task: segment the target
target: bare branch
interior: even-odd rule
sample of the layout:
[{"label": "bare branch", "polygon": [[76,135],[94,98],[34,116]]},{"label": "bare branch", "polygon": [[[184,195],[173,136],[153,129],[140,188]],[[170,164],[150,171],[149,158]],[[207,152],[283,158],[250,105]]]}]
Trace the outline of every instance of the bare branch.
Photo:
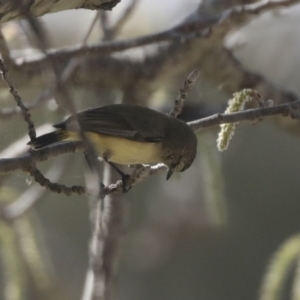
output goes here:
[{"label": "bare branch", "polygon": [[[111,198],[104,195],[99,193],[90,196],[89,205],[89,214],[91,225],[91,229],[92,233],[89,246],[89,261],[83,293],[82,300],[109,300],[105,297],[106,291],[107,273],[104,266],[107,262],[105,260],[104,253],[106,246],[107,239],[111,234],[108,229],[108,224],[111,217],[110,204]],[[104,183],[108,183],[110,180],[110,166],[105,164],[103,178]]]},{"label": "bare branch", "polygon": [[171,116],[176,117],[181,113],[184,103],[185,99],[186,100],[188,93],[192,87],[195,83],[200,73],[198,69],[196,69],[190,73],[187,78],[184,82],[182,87],[180,88],[178,97],[177,98],[175,101],[175,105],[173,109],[170,113]]},{"label": "bare branch", "polygon": [[[190,18],[185,22],[174,28],[175,32],[180,33],[188,33],[199,30],[199,28],[203,30],[208,28],[214,24],[223,23],[225,19],[230,19],[230,16],[234,16],[240,13],[256,13],[270,7],[270,3],[260,2],[259,5],[251,6],[247,6],[247,9],[236,8],[227,11],[221,14],[223,16],[216,19],[204,20]],[[237,116],[232,116],[235,114],[227,114],[225,115],[220,114],[200,120],[191,123],[191,126],[196,130],[207,127],[214,126],[228,122],[237,122]],[[12,161],[2,161],[4,169],[7,170],[17,169],[21,169],[26,171],[31,170],[34,162],[31,155],[29,160],[25,162],[21,157],[20,160],[21,164],[17,165]],[[281,112],[270,113],[270,109],[274,109],[276,107],[270,108],[266,108],[268,113],[263,116],[285,113],[292,116],[292,107],[288,106],[291,104],[287,104],[279,111]],[[121,187],[121,182],[116,183],[104,188],[106,194],[119,191]],[[249,116],[246,112],[234,113],[237,114],[246,114],[241,118],[250,118],[251,120],[261,118],[261,114],[257,115],[257,114]],[[118,45],[113,42],[104,44],[107,48],[110,45],[116,45],[111,49],[106,48],[106,51],[119,51],[120,49]],[[289,5],[295,1],[276,1],[271,5],[283,5],[281,4]],[[64,149],[55,145],[54,149]],[[135,182],[137,178],[132,177],[133,182]],[[163,34],[169,33],[171,32],[166,30]],[[74,151],[78,145],[71,149]],[[45,183],[45,178],[40,181]],[[0,162],[0,173],[1,171],[1,160]],[[52,189],[58,191],[55,187]],[[39,157],[38,155],[34,155],[35,157]],[[153,36],[150,37],[153,41]],[[59,52],[59,55],[64,53]],[[230,119],[231,116],[234,119]],[[47,151],[45,148],[43,151]],[[68,189],[67,193],[69,193]]]},{"label": "bare branch", "polygon": [[[203,17],[190,17],[180,24],[186,24],[188,33],[177,33],[171,40],[168,47],[161,47],[156,54],[146,55],[144,60],[135,62],[131,59],[110,57],[110,45],[118,48],[119,43],[128,43],[123,41],[108,43],[85,47],[86,51],[82,52],[86,59],[84,64],[70,77],[69,83],[78,86],[90,86],[98,89],[103,86],[109,89],[117,87],[127,89],[133,81],[137,89],[137,97],[140,103],[146,103],[149,95],[157,85],[167,78],[189,70],[196,66],[201,67],[201,72],[204,78],[211,81],[217,86],[221,86],[224,92],[232,93],[245,88],[256,89],[266,97],[274,99],[275,103],[284,103],[297,98],[293,95],[271,84],[263,77],[246,71],[231,58],[228,52],[223,46],[223,39],[230,30],[235,26],[237,22],[228,22],[222,21],[222,26],[217,26],[218,17],[210,22]],[[19,66],[12,70],[14,76],[18,76],[20,86],[30,82],[37,87],[45,83],[40,80],[40,71],[43,66],[39,63],[45,62],[45,57],[31,57],[18,60]],[[72,56],[73,52],[60,54],[60,51],[51,50],[60,68],[64,67]],[[209,39],[193,39],[197,32],[197,26],[193,29],[193,24],[201,25],[201,19],[205,34],[205,36],[209,35],[209,28],[214,27]],[[93,49],[98,46],[108,56],[93,56]],[[240,23],[245,22],[251,14],[243,13]],[[266,10],[271,5],[261,0],[260,5]],[[285,6],[292,5],[296,1],[284,1]],[[155,42],[155,36],[149,36],[148,42]],[[183,52],[188,59],[182,59]],[[182,25],[180,32],[184,32],[184,26]],[[81,50],[82,46],[77,46],[77,50]],[[230,15],[222,13],[230,19]],[[99,73],[99,65],[103,71]],[[117,74],[118,81],[114,80]],[[66,48],[66,50],[71,50],[74,48]],[[92,82],[90,78],[96,78]],[[274,2],[278,5],[283,3]],[[200,27],[198,31],[203,31]]]},{"label": "bare branch", "polygon": [[226,114],[217,114],[198,120],[188,123],[194,131],[197,131],[227,123],[235,123],[243,121],[252,121],[259,120],[264,117],[273,116],[278,115],[289,116],[296,119],[300,119],[300,118],[296,111],[300,108],[300,100],[290,103],[283,104],[271,107],[267,107],[254,109],[250,109],[243,111],[234,113]]},{"label": "bare branch", "polygon": [[[57,87],[57,85],[56,85],[49,87],[42,91],[38,97],[32,102],[24,104],[27,108],[29,110],[37,109],[38,108],[43,104],[49,100],[52,99],[54,93]],[[65,83],[69,78],[78,66],[82,62],[83,58],[74,58],[76,59],[71,59],[67,65],[61,73],[61,77],[60,79],[61,83]],[[1,119],[5,119],[13,117],[13,116],[22,114],[21,108],[17,107],[7,107],[9,108],[4,108],[0,109],[0,117]],[[96,18],[95,18],[92,23],[86,35],[83,40],[83,43],[86,43],[87,40],[91,32],[91,31],[95,24]],[[0,36],[0,46],[1,52],[2,54],[1,43],[1,34]]]},{"label": "bare branch", "polygon": [[[185,34],[190,33],[194,33],[198,36],[193,35],[189,36],[184,36],[180,26],[160,33],[148,35],[132,39],[117,41],[106,41],[99,44],[89,45],[87,46],[77,45],[58,50],[56,49],[49,50],[46,52],[48,57],[58,61],[67,60],[71,58],[85,56],[85,57],[95,55],[104,55],[122,51],[134,48],[148,45],[156,43],[174,40],[180,41],[181,39],[187,40],[200,37],[208,37],[208,33],[207,28],[216,22],[215,19],[204,21],[200,19],[197,24],[196,22],[194,27],[191,27],[186,30]],[[22,59],[17,62],[19,68],[27,64],[44,64],[47,58],[40,55],[37,58],[33,57],[29,59]]]},{"label": "bare branch", "polygon": [[55,144],[44,148],[38,151],[30,150],[26,153],[16,158],[4,158],[0,159],[0,173],[4,174],[12,172],[19,170],[26,171],[31,168],[34,163],[44,161],[52,157],[55,157],[67,153],[72,153],[79,149],[83,149],[83,142],[67,142],[65,143]]},{"label": "bare branch", "polygon": [[31,121],[31,116],[27,108],[23,103],[21,98],[18,93],[13,84],[7,73],[9,72],[7,70],[2,59],[0,59],[0,69],[2,73],[2,76],[8,87],[10,92],[12,95],[16,103],[21,110],[25,120],[27,122],[28,126],[28,133],[31,140],[35,140],[36,134],[34,124],[32,120]]},{"label": "bare branch", "polygon": [[48,189],[53,192],[58,193],[58,194],[63,193],[67,195],[76,194],[80,195],[84,193],[85,193],[85,188],[81,186],[76,186],[68,187],[62,184],[52,183],[49,179],[45,178],[41,172],[34,166],[27,171],[35,180],[37,182],[42,186],[46,187]]},{"label": "bare branch", "polygon": [[[34,185],[29,189],[24,192],[17,200],[10,204],[0,209],[0,215],[2,220],[10,221],[20,217],[36,204],[36,202],[40,200],[47,189],[42,187],[41,185]],[[51,178],[51,180],[56,181],[60,178],[64,170],[65,166],[65,160],[60,159],[54,164],[48,172],[46,176]]]},{"label": "bare branch", "polygon": [[[65,143],[55,144],[44,148],[38,151],[33,151],[31,150],[21,156],[16,158],[0,159],[0,174],[4,174],[18,170],[22,170],[29,173],[42,185],[44,185],[51,190],[55,192],[62,192],[68,195],[72,193],[84,193],[85,191],[83,187],[77,186],[68,188],[57,184],[53,184],[43,177],[38,170],[35,169],[35,163],[65,153],[73,152],[84,147],[82,142],[67,142]],[[300,100],[293,102],[270,107],[266,107],[255,109],[251,109],[241,112],[226,114],[215,114],[215,115],[188,123],[194,131],[197,131],[227,123],[236,123],[242,121],[251,121],[258,120],[264,117],[279,115],[289,116],[293,118],[300,119],[300,117],[297,113],[297,111],[300,107]],[[132,186],[138,182],[143,180],[148,176],[158,174],[166,170],[166,166],[161,164],[154,166],[139,166],[130,177],[127,185]],[[117,183],[108,185],[103,188],[104,195],[118,192],[118,193],[122,192],[122,182],[118,181]]]},{"label": "bare branch", "polygon": [[[196,38],[207,38],[215,26],[222,25],[226,22],[236,20],[238,16],[257,14],[269,9],[282,6],[290,6],[299,2],[299,0],[283,0],[267,1],[263,0],[257,3],[243,6],[237,6],[227,10],[215,17],[204,17],[193,13],[181,23],[170,29],[159,33],[122,41],[103,42],[100,44],[85,46],[79,45],[57,50],[48,50],[46,55],[58,60],[64,60],[80,56],[95,55],[103,55],[130,49],[155,43],[173,40],[188,40]],[[21,66],[28,63],[43,63],[47,58],[38,57],[38,58],[26,61],[22,61],[19,65]]]}]

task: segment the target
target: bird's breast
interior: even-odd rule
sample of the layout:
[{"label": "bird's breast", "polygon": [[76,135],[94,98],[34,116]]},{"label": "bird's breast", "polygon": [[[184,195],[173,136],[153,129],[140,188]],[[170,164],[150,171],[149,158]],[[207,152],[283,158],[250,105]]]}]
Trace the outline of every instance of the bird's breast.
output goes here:
[{"label": "bird's breast", "polygon": [[[107,155],[107,153],[109,157],[109,161],[114,162],[120,164],[128,165],[133,164],[147,164],[151,163],[162,162],[161,157],[161,143],[147,143],[134,141],[122,138],[115,137],[101,134],[88,132],[86,134],[88,139],[92,142],[100,156]],[[79,139],[78,133],[73,133],[75,134],[70,134],[69,139]]]}]

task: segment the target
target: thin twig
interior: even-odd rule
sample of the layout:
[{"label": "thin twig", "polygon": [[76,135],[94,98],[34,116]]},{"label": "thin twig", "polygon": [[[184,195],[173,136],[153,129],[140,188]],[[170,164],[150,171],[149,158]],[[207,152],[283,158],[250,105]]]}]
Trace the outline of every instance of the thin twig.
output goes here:
[{"label": "thin twig", "polygon": [[[18,63],[18,67],[21,67],[27,64],[40,64],[44,63],[47,59],[47,57],[51,57],[54,60],[66,60],[77,57],[96,55],[104,55],[122,51],[134,48],[148,45],[161,42],[173,40],[185,40],[185,36],[175,30],[171,30],[152,35],[149,35],[137,38],[119,41],[111,41],[103,42],[100,44],[93,44],[84,46],[80,45],[71,46],[64,49],[52,49],[47,51],[47,56],[41,57],[41,56],[28,59],[23,59]],[[199,25],[199,29],[195,29],[191,32],[197,32],[197,37],[208,37],[207,31],[202,32],[201,26],[205,29],[209,26],[206,24],[209,21],[205,21],[206,23]],[[188,35],[186,38],[187,39],[195,38],[195,36]]]},{"label": "thin twig", "polygon": [[[103,270],[104,262],[103,254],[106,243],[106,239],[108,235],[107,221],[110,219],[110,212],[108,206],[109,199],[102,192],[89,196],[89,214],[91,225],[91,232],[92,232],[89,245],[89,262],[83,291],[82,300],[94,300],[98,299],[105,300],[104,296],[106,287],[106,277],[105,270]],[[104,169],[110,173],[109,165],[105,165]],[[103,180],[106,184],[107,179],[104,171]]]},{"label": "thin twig", "polygon": [[[47,51],[47,40],[46,35],[43,30],[39,23],[33,16],[25,7],[21,6],[20,8],[30,24],[33,31],[38,41],[39,46],[41,51],[46,55],[46,61],[51,70],[55,76],[55,79],[53,85],[55,89],[49,89],[48,92],[51,93],[51,91],[58,91],[62,97],[63,101],[62,104],[60,101],[56,101],[58,105],[63,109],[66,105],[67,110],[71,115],[75,116],[75,123],[76,121],[79,129],[81,125],[77,123],[77,110],[72,98],[68,90],[64,85],[64,82],[61,81],[61,73],[57,65],[51,56],[50,57]],[[27,170],[35,179],[38,182],[43,186],[45,186],[52,191],[58,193],[64,192],[66,195],[70,195],[74,193],[81,194],[85,192],[85,188],[81,186],[76,186],[68,187],[64,185],[60,184],[53,183],[44,177],[40,171],[36,167],[33,163]],[[93,146],[87,138],[84,132],[80,130],[79,134],[91,158],[95,163],[92,164],[93,167],[96,164],[97,156]],[[83,42],[86,42],[96,22],[96,18],[95,17],[85,37]],[[69,68],[65,69],[67,74],[64,74],[66,79],[70,75],[75,68],[73,63],[73,67],[70,71]],[[79,63],[83,58],[72,58],[77,59]],[[13,0],[15,5],[17,4],[19,0]]]},{"label": "thin twig", "polygon": [[295,119],[300,119],[296,111],[300,108],[300,100],[297,101],[293,102],[279,105],[270,107],[259,108],[255,109],[250,109],[243,111],[234,113],[226,114],[215,114],[211,116],[201,119],[193,121],[188,123],[195,132],[208,128],[217,126],[222,124],[231,123],[235,123],[243,121],[254,121],[259,120],[264,117],[279,115],[288,116]]},{"label": "thin twig", "polygon": [[[24,192],[17,200],[10,204],[0,209],[1,220],[11,221],[22,216],[23,215],[39,201],[47,190],[47,188],[43,188],[42,185],[34,185],[29,189]],[[47,173],[46,176],[51,178],[52,181],[58,181],[61,176],[65,168],[66,164],[65,160],[60,159],[56,161],[56,162]]]},{"label": "thin twig", "polygon": [[176,117],[182,112],[182,109],[184,105],[184,101],[186,100],[188,93],[192,87],[195,83],[200,73],[201,72],[197,69],[195,69],[189,74],[187,78],[184,82],[182,87],[180,88],[178,97],[177,98],[175,101],[175,103],[174,107],[170,113],[171,116]]},{"label": "thin twig", "polygon": [[43,174],[34,166],[32,166],[32,167],[28,169],[28,173],[34,178],[36,182],[45,187],[51,191],[59,194],[62,193],[69,196],[69,195],[76,194],[80,195],[84,193],[86,191],[85,187],[75,185],[71,187],[68,187],[62,184],[52,183],[49,179],[45,178]]},{"label": "thin twig", "polygon": [[[77,57],[71,59],[61,72],[60,81],[61,84],[66,83],[76,69],[83,61],[86,57]],[[27,103],[25,106],[30,110],[35,109],[52,98],[57,88],[56,83],[54,85],[46,89],[38,96],[36,100],[31,103]],[[19,107],[9,107],[7,108],[0,109],[0,118],[4,119],[14,117],[12,116],[18,115],[22,112]],[[133,0],[131,5],[128,8],[124,14],[120,19],[115,26],[117,26],[118,30],[113,29],[116,27],[111,28],[116,33],[120,28],[120,23],[124,24],[129,12],[132,12],[138,0]],[[88,30],[83,39],[81,45],[86,45],[88,39],[100,15],[100,10],[95,16],[92,21],[90,26],[89,26]],[[8,48],[6,47],[1,47],[2,44],[1,33],[0,31],[0,47],[3,57],[7,62],[7,57],[8,51],[4,51]]]},{"label": "thin twig", "polygon": [[[36,108],[40,105],[51,99],[53,96],[58,87],[58,81],[61,85],[67,82],[70,77],[79,65],[83,62],[84,58],[85,57],[77,58],[79,57],[75,58],[72,58],[64,68],[62,72],[61,73],[59,80],[54,84],[43,91],[42,92],[34,102],[29,104],[29,108],[31,109],[35,109]],[[99,13],[99,11],[94,18],[86,34],[83,39],[82,44],[85,45],[96,23]],[[12,115],[18,111],[9,111],[9,109],[5,109],[5,110],[0,111],[0,117],[7,117]]]},{"label": "thin twig", "polygon": [[12,0],[12,4],[15,9],[20,11],[20,14],[24,16],[28,22],[32,31],[33,32],[40,51],[45,55],[45,64],[47,68],[50,84],[50,86],[55,86],[55,89],[60,92],[63,97],[64,103],[60,103],[61,102],[56,101],[58,105],[61,109],[65,109],[64,104],[67,106],[68,111],[75,115],[76,111],[74,104],[65,87],[61,84],[60,77],[60,71],[57,64],[54,61],[52,57],[48,54],[47,50],[49,45],[46,33],[43,29],[42,25],[33,15],[28,6],[23,3],[22,1],[18,0]]},{"label": "thin twig", "polygon": [[25,120],[27,122],[28,128],[28,133],[31,140],[33,140],[36,138],[36,134],[34,124],[32,120],[31,121],[31,116],[27,108],[23,103],[21,98],[18,93],[13,84],[7,73],[8,73],[8,71],[5,66],[4,62],[1,58],[0,61],[0,69],[2,73],[2,76],[8,87],[10,92],[14,99],[16,103],[21,110]]},{"label": "thin twig", "polygon": [[[148,176],[160,174],[166,171],[167,167],[163,164],[160,164],[162,163],[153,166],[147,165],[140,165],[136,168],[134,170],[127,181],[128,186],[133,186],[139,182],[145,180]],[[103,192],[102,190],[103,195],[108,195],[114,193],[121,193],[123,192],[123,188],[122,181],[120,180],[115,183],[107,185],[108,186],[103,187]]]},{"label": "thin twig", "polygon": [[[56,89],[56,85],[49,87],[42,91],[40,94],[33,102],[24,104],[28,109],[28,110],[32,110],[37,108],[49,100],[52,99]],[[74,58],[73,60],[72,58],[62,72],[61,77],[61,83],[65,83],[70,77],[73,73],[78,65],[82,62],[84,58]],[[5,119],[10,118],[16,115],[18,115],[22,113],[21,109],[18,107],[7,107],[9,108],[4,108],[0,109],[0,118]],[[83,43],[87,43],[86,42],[94,26],[97,19],[95,17],[88,31],[83,40]],[[1,37],[0,39],[0,44],[1,42]]]},{"label": "thin twig", "polygon": [[[61,82],[61,73],[57,65],[53,59],[48,53],[46,49],[47,45],[47,40],[46,36],[41,27],[39,27],[40,24],[34,18],[30,12],[23,7],[21,7],[23,13],[30,23],[31,27],[34,32],[37,39],[39,43],[40,49],[46,56],[46,61],[51,70],[55,76],[55,79],[53,83],[51,88],[46,91],[48,94],[55,91],[58,91],[62,97],[63,101],[62,104],[60,101],[56,101],[58,105],[63,109],[66,107],[68,112],[75,117],[75,122],[77,122],[77,110],[72,98],[68,90],[64,85],[65,82]],[[37,170],[35,165],[32,165],[28,170],[35,179],[39,184],[47,186],[51,190],[55,192],[59,193],[63,192],[68,195],[69,194],[76,193],[80,194],[84,192],[82,187],[74,186],[70,188],[63,185],[52,183],[47,179]],[[87,138],[84,132],[80,130],[80,136],[88,152],[92,159],[96,162],[97,156],[93,146]],[[95,17],[85,37],[83,42],[85,43],[89,36],[96,22],[96,18]],[[66,79],[73,72],[75,68],[73,62],[73,67],[70,71],[68,67],[64,71],[67,73],[63,75]],[[83,58],[73,58],[73,60],[76,59],[80,62]],[[15,5],[20,0],[13,0]],[[78,129],[80,126],[78,123]]]},{"label": "thin twig", "polygon": [[[100,299],[96,297],[102,295],[102,299],[109,300],[113,298],[114,286],[116,283],[116,279],[118,272],[118,260],[121,240],[125,232],[126,206],[127,205],[125,199],[121,199],[113,195],[109,195],[102,201],[103,205],[98,219],[93,220],[99,224],[98,229],[94,232],[93,237],[94,241],[97,245],[97,250],[93,259],[93,265],[92,265],[94,277],[93,297],[91,299]],[[107,163],[104,167],[103,180],[104,184],[108,185],[109,183],[113,181],[114,175],[112,174],[110,166]],[[95,214],[98,212],[91,210],[90,215]],[[92,205],[91,209],[98,208]],[[93,228],[97,226],[96,224],[92,224]]]}]

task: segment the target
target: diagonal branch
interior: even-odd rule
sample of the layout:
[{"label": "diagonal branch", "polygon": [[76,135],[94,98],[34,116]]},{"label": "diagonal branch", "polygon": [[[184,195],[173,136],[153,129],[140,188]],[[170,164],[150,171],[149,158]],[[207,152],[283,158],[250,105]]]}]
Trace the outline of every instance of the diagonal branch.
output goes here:
[{"label": "diagonal branch", "polygon": [[[11,221],[16,219],[20,217],[26,213],[30,209],[40,200],[47,190],[47,189],[37,184],[35,184],[27,190],[16,200],[12,203],[1,207],[0,212],[1,220]],[[66,165],[66,161],[61,158],[56,161],[48,172],[46,176],[50,176],[51,180],[57,181],[62,175],[65,169]]]},{"label": "diagonal branch", "polygon": [[62,193],[69,196],[73,194],[77,194],[80,195],[86,192],[85,188],[81,186],[77,186],[68,187],[62,184],[53,183],[40,172],[36,167],[37,166],[32,166],[28,171],[28,172],[35,180],[38,183],[42,186],[45,187],[51,191],[59,194]]},{"label": "diagonal branch", "polygon": [[9,72],[7,70],[2,59],[0,59],[0,71],[2,72],[2,76],[8,87],[10,92],[19,108],[21,110],[25,120],[28,125],[28,133],[31,140],[33,140],[36,138],[36,134],[34,124],[32,120],[31,121],[31,116],[29,112],[27,107],[24,105],[20,96],[14,86],[12,82],[7,73]]}]

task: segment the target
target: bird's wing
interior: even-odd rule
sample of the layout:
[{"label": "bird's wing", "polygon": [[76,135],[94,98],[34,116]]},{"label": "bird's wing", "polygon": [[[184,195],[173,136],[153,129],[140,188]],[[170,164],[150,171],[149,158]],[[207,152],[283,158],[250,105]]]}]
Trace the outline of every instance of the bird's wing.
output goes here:
[{"label": "bird's wing", "polygon": [[[139,130],[132,124],[131,120],[119,113],[108,109],[104,109],[103,108],[87,110],[78,114],[77,117],[80,124],[82,130],[97,133],[128,139],[141,142],[145,142],[156,143],[161,141],[163,137],[155,132],[149,128],[149,130]],[[53,126],[57,128],[68,127],[68,123],[72,122],[72,117],[64,122],[55,125]]]}]

